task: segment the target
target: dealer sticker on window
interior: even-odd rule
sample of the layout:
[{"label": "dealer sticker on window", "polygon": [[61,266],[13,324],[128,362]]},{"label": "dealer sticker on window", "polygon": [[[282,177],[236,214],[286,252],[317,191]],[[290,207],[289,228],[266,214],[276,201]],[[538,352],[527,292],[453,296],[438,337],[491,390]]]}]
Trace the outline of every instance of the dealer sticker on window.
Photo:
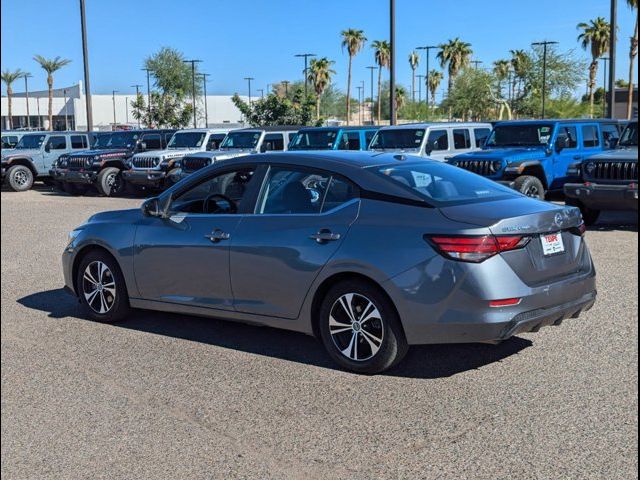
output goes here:
[{"label": "dealer sticker on window", "polygon": [[541,235],[541,241],[544,255],[547,256],[563,253],[565,251],[561,232],[545,235]]}]

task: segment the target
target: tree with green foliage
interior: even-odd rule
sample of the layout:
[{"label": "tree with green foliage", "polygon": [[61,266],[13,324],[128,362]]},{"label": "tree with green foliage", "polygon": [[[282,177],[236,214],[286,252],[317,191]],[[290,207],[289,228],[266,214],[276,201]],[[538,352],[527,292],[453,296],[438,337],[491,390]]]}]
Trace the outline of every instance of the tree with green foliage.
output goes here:
[{"label": "tree with green foliage", "polygon": [[374,50],[374,55],[376,63],[378,66],[378,77],[377,84],[378,88],[377,101],[377,122],[380,123],[381,119],[381,108],[382,104],[381,100],[382,78],[382,72],[383,68],[388,68],[390,63],[391,47],[390,43],[385,40],[377,40],[372,42],[371,46]]},{"label": "tree with green foliage", "polygon": [[331,78],[336,72],[330,67],[336,62],[330,61],[327,57],[317,58],[311,59],[308,75],[308,79],[313,86],[316,97],[316,118],[320,120],[320,105],[322,96],[326,88],[331,82]]},{"label": "tree with green foliage", "polygon": [[411,100],[415,102],[415,97],[416,87],[415,83],[416,73],[416,69],[418,68],[420,60],[419,54],[415,50],[410,53],[408,60],[412,71],[412,81],[411,96]]},{"label": "tree with green foliage", "polygon": [[490,118],[495,109],[496,104],[494,99],[493,86],[495,83],[495,76],[491,73],[483,70],[472,68],[464,68],[456,77],[455,81],[449,94],[443,103],[443,107],[447,108],[455,118],[460,118],[464,120],[484,120]]},{"label": "tree with green foliage", "polygon": [[502,82],[508,78],[511,70],[511,64],[509,60],[501,59],[494,62],[493,72],[496,78],[497,82],[497,89],[498,97],[503,98],[502,89]]},{"label": "tree with green foliage", "polygon": [[241,112],[244,116],[247,122],[252,126],[289,125],[320,125],[321,121],[314,119],[316,104],[312,97],[304,98],[304,92],[301,90],[295,94],[293,101],[285,97],[274,94],[270,94],[263,99],[256,100],[249,104],[240,98],[238,94],[234,94],[232,98],[233,103]]},{"label": "tree with green foliage", "polygon": [[589,78],[588,85],[590,101],[590,108],[589,115],[593,117],[594,96],[599,60],[609,50],[610,42],[610,24],[602,17],[598,17],[594,20],[592,20],[588,23],[581,22],[576,27],[582,31],[578,37],[578,40],[583,48],[591,53],[592,60],[589,66]]},{"label": "tree with green foliage", "polygon": [[69,64],[72,60],[62,58],[58,56],[52,59],[46,58],[40,55],[35,55],[34,59],[43,69],[47,74],[48,96],[48,121],[49,123],[48,130],[53,130],[53,74],[61,68]]},{"label": "tree with green foliage", "polygon": [[532,60],[530,54],[524,50],[519,49],[517,50],[510,50],[511,56],[510,62],[513,71],[513,75],[511,89],[511,97],[512,109],[514,106],[514,99],[518,99],[524,96],[524,85],[528,73],[532,67]]},{"label": "tree with green foliage", "polygon": [[474,52],[471,48],[471,44],[463,41],[456,37],[439,46],[440,50],[435,57],[440,61],[440,66],[444,69],[446,65],[448,72],[448,92],[450,93],[457,75],[461,70],[469,65],[471,56]]},{"label": "tree with green foliage", "polygon": [[6,69],[2,71],[0,76],[1,80],[5,83],[6,86],[8,110],[9,130],[13,129],[12,104],[12,98],[13,94],[12,85],[15,81],[25,76],[25,74],[22,70],[18,69],[13,71]]},{"label": "tree with green foliage", "polygon": [[638,50],[639,37],[638,36],[639,29],[638,22],[638,0],[626,0],[627,5],[635,12],[635,25],[633,34],[630,38],[629,61],[630,59],[629,69],[629,73],[627,85],[628,90],[627,109],[627,119],[632,119],[632,113],[634,85],[633,81],[634,79],[634,67],[635,67]]},{"label": "tree with green foliage", "polygon": [[347,107],[346,122],[349,126],[351,109],[351,103],[350,101],[351,97],[352,65],[353,59],[358,52],[362,49],[367,40],[364,34],[363,30],[352,29],[348,29],[341,32],[342,42],[342,47],[346,48],[349,56],[347,86],[347,99],[346,103]]},{"label": "tree with green foliage", "polygon": [[443,79],[443,73],[434,69],[429,73],[428,82],[427,86],[431,96],[431,100],[432,108],[435,108],[436,102],[436,97],[437,91]]}]

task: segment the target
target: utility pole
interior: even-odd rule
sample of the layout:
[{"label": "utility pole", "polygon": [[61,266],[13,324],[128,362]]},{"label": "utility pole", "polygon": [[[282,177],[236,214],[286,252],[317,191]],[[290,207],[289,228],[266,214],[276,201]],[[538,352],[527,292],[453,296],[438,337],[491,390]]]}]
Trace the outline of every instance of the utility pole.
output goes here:
[{"label": "utility pole", "polygon": [[375,66],[367,66],[366,68],[370,70],[371,80],[370,105],[371,104],[370,112],[370,116],[371,124],[375,125],[374,115],[373,111],[374,91],[374,72],[379,67]]},{"label": "utility pole", "polygon": [[150,69],[148,68],[144,68],[141,70],[146,71],[147,87],[147,108],[149,120],[150,120],[151,114],[151,107],[150,86]]},{"label": "utility pole", "polygon": [[390,0],[390,62],[389,66],[390,70],[390,125],[396,125],[396,103],[395,70],[396,57],[395,52],[396,47],[395,40],[395,0]]},{"label": "utility pole", "polygon": [[285,80],[281,82],[284,86],[285,88],[285,97],[288,97],[288,86],[290,82],[286,80]]},{"label": "utility pole", "polygon": [[205,117],[205,128],[208,128],[208,116],[207,97],[207,90],[206,86],[208,81],[207,78],[211,75],[206,73],[201,73],[203,84],[204,107]]},{"label": "utility pole", "polygon": [[361,118],[362,116],[362,100],[363,88],[364,88],[361,84],[356,87],[358,91],[358,102],[359,106],[358,117],[359,123],[361,126],[362,122]]},{"label": "utility pole", "polygon": [[252,102],[251,91],[251,81],[255,79],[254,77],[244,77],[244,80],[247,80],[248,84],[248,100],[250,106]]},{"label": "utility pole", "polygon": [[425,92],[427,92],[425,99],[427,107],[429,106],[428,95],[428,88],[430,72],[430,66],[429,68],[430,58],[430,50],[440,48],[439,46],[433,45],[427,46],[417,47],[418,50],[425,50],[426,60],[426,69],[425,76],[426,80],[425,83],[426,87]]},{"label": "utility pole", "polygon": [[42,128],[42,120],[40,114],[39,96],[37,96],[36,99],[37,106],[38,122],[38,129],[41,130]]},{"label": "utility pole", "polygon": [[64,103],[64,109],[65,127],[65,131],[69,131],[68,124],[67,105],[67,96],[66,98],[67,90],[65,89],[63,89]]},{"label": "utility pole", "polygon": [[261,99],[263,100],[264,98],[264,89],[257,89],[258,92],[260,92]]},{"label": "utility pole", "polygon": [[603,62],[603,73],[604,71],[603,80],[603,90],[604,90],[602,99],[603,103],[602,113],[602,117],[606,119],[607,113],[606,109],[607,105],[607,62],[611,59],[608,57],[600,57]]},{"label": "utility pole", "polygon": [[[139,97],[139,88],[143,86],[140,84],[136,84],[131,86],[132,88],[133,86],[136,90],[136,103]],[[139,130],[141,126],[140,123],[140,119],[138,116],[137,123],[138,128]]]},{"label": "utility pole", "polygon": [[199,60],[192,59],[190,60],[183,60],[184,63],[191,63],[192,79],[192,94],[193,116],[193,128],[197,128],[197,121],[196,102],[196,98],[195,75],[196,77],[195,70],[195,63],[200,63],[203,61]]},{"label": "utility pole", "polygon": [[304,76],[305,98],[307,97],[308,93],[308,80],[307,76],[308,66],[308,58],[311,57],[315,57],[316,55],[317,54],[309,53],[304,53],[302,54],[295,54],[294,57],[304,58],[304,73],[303,71]]},{"label": "utility pole", "polygon": [[113,90],[112,93],[113,113],[113,124],[112,131],[115,130],[116,126],[116,111],[115,98],[115,94],[119,92],[117,90]]},{"label": "utility pole", "polygon": [[534,46],[543,46],[543,67],[542,90],[542,97],[541,118],[543,119],[545,118],[546,96],[546,76],[547,56],[548,46],[551,45],[558,44],[558,41],[545,41],[541,42],[535,42],[531,44]]},{"label": "utility pole", "polygon": [[424,75],[419,74],[417,75],[418,81],[418,104],[420,104],[422,100],[421,99],[422,87],[421,89],[422,83],[422,79],[426,78],[425,77]]},{"label": "utility pole", "polygon": [[27,72],[23,74],[23,76],[25,84],[25,88],[26,108],[27,122],[27,126],[30,130],[31,126],[30,117],[29,100],[28,79],[32,77],[33,76],[29,73]]},{"label": "utility pole", "polygon": [[616,46],[617,24],[617,0],[610,0],[610,28],[609,67],[609,81],[608,104],[608,118],[614,119],[615,115],[615,94],[616,56]]},{"label": "utility pole", "polygon": [[472,63],[474,65],[474,69],[476,70],[478,69],[478,65],[483,63],[483,61],[478,60],[474,60],[469,63]]},{"label": "utility pole", "polygon": [[85,94],[87,125],[87,131],[93,131],[93,121],[92,106],[90,82],[90,78],[88,54],[86,23],[85,0],[80,0],[81,31],[83,52],[84,74]]},{"label": "utility pole", "polygon": [[128,105],[129,99],[128,101],[128,96],[125,96],[125,124],[129,125],[128,112]]}]

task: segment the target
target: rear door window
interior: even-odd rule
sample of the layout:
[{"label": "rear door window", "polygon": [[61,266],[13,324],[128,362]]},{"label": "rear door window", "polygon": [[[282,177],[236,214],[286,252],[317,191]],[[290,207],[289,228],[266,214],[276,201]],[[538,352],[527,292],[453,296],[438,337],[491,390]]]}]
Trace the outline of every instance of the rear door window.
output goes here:
[{"label": "rear door window", "polygon": [[577,137],[577,130],[575,126],[560,125],[558,128],[558,137],[566,137],[566,149],[573,149],[577,148],[578,144]]},{"label": "rear door window", "polygon": [[67,148],[66,145],[66,137],[64,136],[51,136],[48,141],[47,144],[50,150],[63,150]]},{"label": "rear door window", "polygon": [[460,150],[467,149],[471,148],[471,144],[470,133],[468,129],[453,129],[453,134],[454,150]]},{"label": "rear door window", "polygon": [[87,149],[88,147],[88,140],[86,136],[84,135],[73,135],[70,137],[71,141],[71,148],[74,149]]},{"label": "rear door window", "polygon": [[445,151],[449,149],[449,145],[448,134],[447,130],[433,130],[429,132],[427,143],[430,150],[437,151]]},{"label": "rear door window", "polygon": [[282,133],[271,133],[265,135],[264,143],[267,147],[267,151],[280,151],[284,150],[284,138]]},{"label": "rear door window", "polygon": [[339,150],[360,150],[360,137],[359,132],[343,132],[339,144]]},{"label": "rear door window", "polygon": [[220,133],[222,134],[211,134],[209,138],[207,143],[206,150],[210,151],[213,150],[217,150],[224,139],[226,135],[227,134]]},{"label": "rear door window", "polygon": [[585,125],[581,127],[583,140],[583,144],[584,148],[590,148],[599,147],[600,143],[597,126],[593,125]]}]

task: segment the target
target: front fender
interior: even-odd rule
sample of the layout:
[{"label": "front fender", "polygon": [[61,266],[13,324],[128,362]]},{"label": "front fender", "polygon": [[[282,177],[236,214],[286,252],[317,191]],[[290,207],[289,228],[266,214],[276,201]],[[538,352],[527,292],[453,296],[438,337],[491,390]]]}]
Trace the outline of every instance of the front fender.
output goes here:
[{"label": "front fender", "polygon": [[518,161],[510,163],[505,169],[505,173],[508,174],[521,175],[527,168],[536,167],[541,167],[544,171],[544,168],[541,160],[524,160],[522,161]]},{"label": "front fender", "polygon": [[33,159],[29,156],[17,156],[15,157],[6,157],[2,160],[3,166],[7,169],[14,165],[24,165],[31,169],[34,174],[34,176],[38,175],[38,170],[36,164]]}]

